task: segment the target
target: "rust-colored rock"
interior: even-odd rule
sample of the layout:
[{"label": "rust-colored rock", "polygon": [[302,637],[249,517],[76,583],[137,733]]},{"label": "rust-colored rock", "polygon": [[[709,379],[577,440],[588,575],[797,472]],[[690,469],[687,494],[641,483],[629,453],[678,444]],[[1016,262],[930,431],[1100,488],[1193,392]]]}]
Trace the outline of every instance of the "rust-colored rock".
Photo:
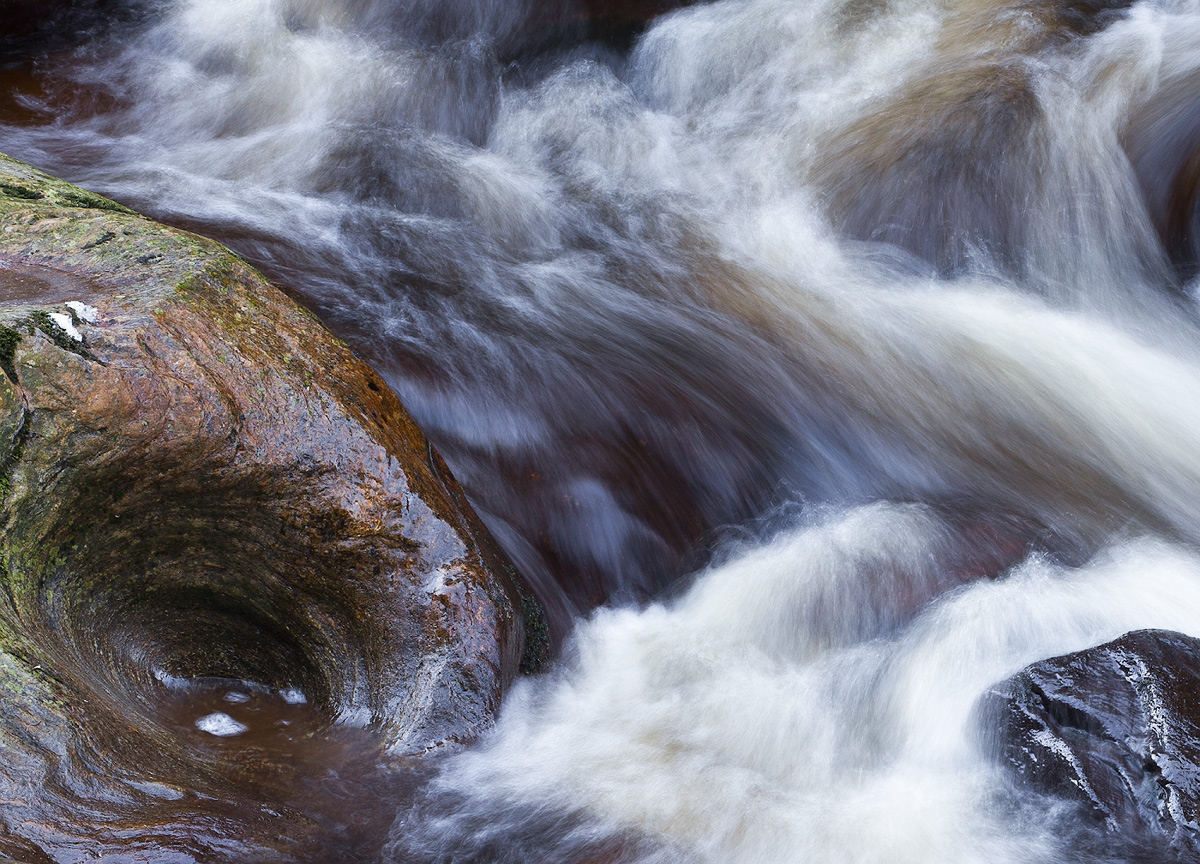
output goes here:
[{"label": "rust-colored rock", "polygon": [[322,735],[361,735],[354,746],[398,758],[468,743],[487,727],[522,657],[523,629],[518,596],[503,562],[441,461],[381,379],[321,326],[232,253],[214,242],[162,226],[8,158],[0,156],[0,491],[3,495],[0,593],[0,853],[27,860],[111,853],[173,855],[169,860],[243,860],[257,849],[271,849],[271,860],[303,860],[324,822],[278,790],[301,788],[305,754],[285,743],[237,751],[204,749],[204,734],[179,726],[180,701],[228,682],[251,682],[247,694],[284,694],[280,717],[301,701]]}]

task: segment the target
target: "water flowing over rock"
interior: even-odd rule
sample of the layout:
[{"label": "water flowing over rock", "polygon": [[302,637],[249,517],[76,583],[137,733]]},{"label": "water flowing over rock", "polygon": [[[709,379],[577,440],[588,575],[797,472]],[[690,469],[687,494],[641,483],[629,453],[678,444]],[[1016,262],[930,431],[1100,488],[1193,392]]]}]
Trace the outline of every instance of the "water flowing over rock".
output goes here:
[{"label": "water flowing over rock", "polygon": [[[155,861],[202,859],[237,835],[243,854],[261,844],[277,860],[304,859],[305,842],[329,828],[330,817],[299,804],[308,759],[356,749],[367,763],[459,747],[487,729],[522,656],[521,598],[501,558],[447,469],[382,380],[308,315],[232,253],[210,241],[153,223],[112,202],[0,156],[0,494],[4,495],[0,582],[0,852],[21,858],[44,846],[56,861],[106,854],[151,854]],[[279,718],[249,749],[213,750],[202,742],[246,733],[250,709]],[[306,751],[310,739],[323,742],[324,754]]]},{"label": "water flowing over rock", "polygon": [[[436,707],[372,696],[392,680],[458,680],[457,652],[435,653],[411,672],[366,662],[366,693],[320,674],[326,654],[383,658],[391,644],[366,561],[353,598],[325,605],[337,562],[371,545],[362,499],[315,533],[359,538],[328,547],[294,525],[296,501],[323,500],[356,450],[312,448],[316,473],[271,462],[274,442],[324,441],[326,411],[295,378],[297,363],[346,383],[283,332],[260,382],[203,346],[273,337],[271,293],[251,320],[239,299],[153,303],[115,315],[107,293],[62,281],[87,273],[29,256],[5,293],[43,297],[10,315],[14,404],[0,428],[18,446],[10,478],[24,571],[10,605],[29,641],[11,649],[14,683],[50,737],[8,749],[35,776],[58,741],[99,742],[57,758],[54,784],[10,789],[12,826],[61,858],[103,847],[220,861],[274,859],[279,834],[299,839],[291,858],[407,864],[1157,864],[1192,853],[1145,826],[1111,831],[1081,802],[1018,782],[979,746],[979,695],[1029,667],[1149,628],[1200,635],[1200,242],[1198,236],[1200,0],[728,0],[662,5],[611,0],[115,0],[81,39],[28,42],[0,65],[0,150],[159,219],[221,241],[281,285],[378,372],[451,468],[480,518],[541,600],[556,664],[514,685],[492,732],[442,759],[380,758],[380,747],[461,738]],[[67,258],[155,244],[111,226],[133,216],[74,205],[18,242],[53,236]],[[36,455],[64,435],[151,408],[178,386],[177,408],[105,432],[173,447],[170,459],[94,454],[100,437],[74,436],[75,461]],[[264,532],[308,562],[294,570],[267,554],[256,582],[220,580]],[[66,195],[17,177],[4,199],[27,215]],[[106,515],[102,530],[49,521],[44,543],[27,520],[60,507]],[[115,480],[132,460],[186,495],[169,501]],[[201,371],[252,388],[192,404]],[[158,248],[142,248],[112,273],[154,275]],[[295,395],[304,421],[248,422]],[[127,382],[128,403],[106,405],[84,382]],[[39,840],[29,825],[103,825],[90,833]],[[105,328],[126,319],[147,335],[109,350]],[[451,609],[427,608],[421,635],[453,631]],[[301,497],[277,494],[275,468],[319,491]],[[208,337],[187,343],[175,324],[194,312]],[[100,763],[148,735],[161,745]],[[387,546],[383,574],[413,551]],[[435,565],[417,597],[446,585]],[[246,645],[244,651],[187,651],[200,644]],[[175,590],[194,571],[205,593]],[[229,542],[212,552],[202,526]]]},{"label": "water flowing over rock", "polygon": [[1146,630],[1131,633],[1098,647],[1039,662],[992,689],[981,699],[980,713],[998,756],[1021,782],[1047,794],[1072,800],[1109,831],[1109,842],[1143,838],[1143,848],[1159,848],[1165,857],[1195,860],[1200,854],[1200,639],[1166,631]]},{"label": "water flowing over rock", "polygon": [[[865,241],[886,243],[907,250],[945,274],[957,274],[987,265],[1028,278],[1043,265],[1029,257],[1032,227],[1026,215],[1037,197],[1054,186],[1045,174],[1065,173],[1071,169],[1056,164],[1049,105],[1043,97],[1035,58],[1061,52],[1075,40],[1103,29],[1128,12],[1130,0],[1087,2],[1040,0],[1027,3],[958,3],[946,23],[940,45],[919,77],[862,119],[830,137],[814,174],[826,197],[832,220],[842,234]],[[1104,184],[1102,178],[1084,177],[1086,183]],[[960,158],[969,152],[986,158]]]}]

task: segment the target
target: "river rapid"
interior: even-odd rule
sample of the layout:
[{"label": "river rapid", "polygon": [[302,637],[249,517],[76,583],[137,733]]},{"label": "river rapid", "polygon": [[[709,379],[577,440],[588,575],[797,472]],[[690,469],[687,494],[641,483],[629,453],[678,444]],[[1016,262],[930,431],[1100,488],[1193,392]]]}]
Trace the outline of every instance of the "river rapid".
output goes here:
[{"label": "river rapid", "polygon": [[59,48],[2,72],[0,150],[170,222],[220,238],[263,269],[379,369],[449,463],[487,525],[544,602],[559,657],[548,673],[518,683],[493,733],[388,806],[385,835],[357,859],[390,862],[684,862],[700,864],[957,864],[1161,860],[1013,784],[981,744],[978,696],[1027,664],[1153,626],[1200,636],[1200,232],[1200,3],[1192,0],[716,0],[656,17],[634,40],[593,38],[570,4],[519,0],[165,0],[124,6],[77,47]]}]

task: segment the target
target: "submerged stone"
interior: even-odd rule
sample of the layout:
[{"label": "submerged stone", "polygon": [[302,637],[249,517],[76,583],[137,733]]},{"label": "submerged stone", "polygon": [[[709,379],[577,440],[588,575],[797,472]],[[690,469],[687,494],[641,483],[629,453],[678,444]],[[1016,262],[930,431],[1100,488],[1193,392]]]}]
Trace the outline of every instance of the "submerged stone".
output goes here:
[{"label": "submerged stone", "polygon": [[[313,741],[332,734],[329,752],[378,751],[359,760],[369,765],[462,746],[488,727],[523,657],[522,601],[499,553],[440,459],[383,381],[316,321],[232,253],[212,241],[162,226],[5,156],[0,161],[0,452],[0,799],[0,855],[52,855],[66,847],[83,856],[173,854],[172,860],[225,859],[234,836],[239,856],[269,854],[272,860],[316,860],[313,845],[336,819],[292,800],[324,757]],[[221,694],[244,686],[304,707],[304,722],[324,729],[209,752],[176,721],[192,681],[219,681]],[[231,734],[213,711],[196,725],[212,735]],[[344,740],[350,726],[363,729],[352,747]],[[146,789],[183,789],[167,799]]]},{"label": "submerged stone", "polygon": [[501,45],[501,54],[529,52],[531,48],[554,46],[561,47],[585,40],[594,40],[626,50],[636,37],[648,27],[655,18],[692,4],[695,0],[568,0],[568,2],[537,0],[528,6],[528,16],[523,25],[519,41],[515,46]]},{"label": "submerged stone", "polygon": [[32,45],[61,44],[70,42],[99,16],[103,15],[116,5],[112,0],[0,0],[0,60],[19,50],[26,50]]},{"label": "submerged stone", "polygon": [[[825,138],[811,177],[820,191],[829,218],[841,236],[882,255],[899,249],[913,258],[888,257],[920,273],[926,266],[945,278],[988,269],[1031,283],[1049,268],[1038,247],[1050,224],[1030,216],[1040,211],[1056,218],[1067,211],[1069,198],[1056,183],[1071,170],[1075,188],[1103,189],[1110,180],[1064,154],[1056,137],[1056,103],[1049,100],[1042,64],[1083,37],[1094,35],[1129,14],[1130,0],[1005,0],[1001,2],[964,2],[952,4],[940,39],[920,72],[852,123]],[[1153,239],[1137,225],[1119,225],[1117,236],[1129,235],[1145,272],[1164,277],[1156,254],[1143,248]],[[869,9],[879,15],[888,5],[856,2],[847,9]],[[870,18],[861,11],[846,23],[863,27]]]}]

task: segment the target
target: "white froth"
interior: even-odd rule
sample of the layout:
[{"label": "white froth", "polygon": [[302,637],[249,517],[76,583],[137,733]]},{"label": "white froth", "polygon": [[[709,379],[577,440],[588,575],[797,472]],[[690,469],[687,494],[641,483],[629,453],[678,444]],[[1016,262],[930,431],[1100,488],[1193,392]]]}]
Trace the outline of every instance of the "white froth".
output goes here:
[{"label": "white froth", "polygon": [[675,606],[604,613],[578,631],[574,663],[551,680],[526,683],[509,705],[489,747],[461,757],[443,782],[531,805],[547,800],[594,814],[604,822],[666,839],[691,861],[769,864],[873,864],[1055,861],[1056,851],[1038,823],[1012,824],[989,806],[998,769],[980,750],[975,702],[986,689],[1039,659],[1089,647],[1133,630],[1152,626],[1200,634],[1200,562],[1191,551],[1152,541],[1127,544],[1093,566],[1074,572],[1031,559],[1009,578],[926,598],[907,620],[864,641],[813,640],[815,612],[834,629],[854,621],[879,574],[906,570],[937,541],[936,520],[918,508],[871,507],[785,537],[709,573]]},{"label": "white froth", "polygon": [[195,725],[199,730],[218,737],[229,737],[236,736],[248,731],[249,727],[225,713],[215,712],[198,719]]},{"label": "white froth", "polygon": [[93,324],[99,321],[100,314],[97,308],[79,301],[69,301],[65,305],[74,312],[77,317],[86,323]]},{"label": "white froth", "polygon": [[75,327],[71,317],[68,314],[55,312],[48,315],[59,329],[60,329],[73,340],[79,342],[83,342],[83,336]]}]

